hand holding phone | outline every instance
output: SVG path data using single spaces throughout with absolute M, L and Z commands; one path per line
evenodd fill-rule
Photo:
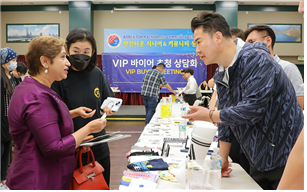
M 104 110 L 104 109 L 106 106 L 109 110 L 110 108 L 112 112 L 117 112 L 121 106 L 122 104 L 122 99 L 110 97 L 108 97 L 108 98 L 104 100 L 103 104 L 101 106 L 101 110 L 105 111 Z M 105 119 L 107 115 L 106 111 L 101 118 L 101 119 Z

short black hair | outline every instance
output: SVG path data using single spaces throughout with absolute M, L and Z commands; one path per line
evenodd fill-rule
M 155 65 L 151 68 L 154 69 L 158 68 L 157 67 L 157 65 Z
M 195 29 L 202 25 L 203 29 L 203 32 L 207 33 L 211 36 L 216 32 L 218 31 L 222 33 L 223 37 L 227 38 L 231 38 L 232 37 L 230 31 L 229 25 L 228 24 L 223 16 L 217 13 L 212 13 L 204 11 L 205 12 L 201 12 L 198 16 L 193 18 L 191 22 L 191 27 L 193 34 L 195 30 Z
M 244 31 L 242 29 L 235 27 L 231 27 L 230 29 L 231 35 L 233 35 L 237 37 L 242 39 L 243 41 L 244 39 Z
M 21 62 L 17 62 L 17 69 L 16 67 L 17 72 L 19 72 L 21 74 L 26 74 L 28 69 L 25 63 Z
M 156 66 L 158 67 L 162 67 L 165 68 L 165 64 L 164 63 L 160 63 Z
M 86 68 L 86 70 L 91 71 L 97 66 L 97 50 L 96 43 L 95 39 L 93 35 L 89 30 L 82 28 L 76 28 L 70 32 L 66 38 L 66 40 L 67 50 L 69 51 L 71 44 L 72 44 L 78 41 L 86 41 L 90 42 L 92 46 L 93 54 L 90 61 L 89 65 Z
M 273 49 L 276 39 L 275 33 L 274 33 L 273 29 L 266 25 L 257 25 L 253 26 L 247 29 L 246 30 L 244 33 L 244 39 L 246 40 L 249 34 L 254 31 L 262 32 L 266 32 L 265 33 L 266 36 L 270 36 L 272 40 L 272 49 Z
M 186 68 L 188 69 L 184 69 L 182 72 L 186 73 L 190 73 L 192 76 L 194 74 L 194 70 L 191 68 Z

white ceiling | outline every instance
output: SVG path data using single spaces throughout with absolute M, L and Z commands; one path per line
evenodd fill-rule
M 92 0 L 90 1 L 94 4 L 214 4 L 216 0 Z M 2 6 L 3 5 L 53 5 L 68 4 L 68 0 L 53 0 L 55 1 L 47 0 L 0 0 Z M 240 0 L 238 1 L 240 5 L 294 5 L 299 5 L 299 0 L 256 0 L 258 1 L 252 0 Z M 73 0 L 76 1 L 85 1 L 83 0 Z M 222 0 L 225 1 L 234 1 L 232 0 Z

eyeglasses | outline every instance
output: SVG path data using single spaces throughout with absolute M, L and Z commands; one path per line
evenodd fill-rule
M 250 39 L 246 42 L 253 43 L 254 43 L 258 42 L 257 39 Z M 267 34 L 266 36 L 260 37 L 263 38 L 264 38 L 268 36 Z

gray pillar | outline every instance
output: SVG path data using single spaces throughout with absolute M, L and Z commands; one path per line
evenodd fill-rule
M 69 1 L 69 31 L 71 31 L 76 28 L 84 28 L 92 32 L 93 34 L 93 20 L 92 7 L 91 9 L 92 2 L 88 1 Z
M 237 27 L 238 23 L 238 2 L 236 1 L 217 1 L 215 2 L 216 8 L 216 12 L 222 15 L 226 20 L 230 28 L 231 27 Z

